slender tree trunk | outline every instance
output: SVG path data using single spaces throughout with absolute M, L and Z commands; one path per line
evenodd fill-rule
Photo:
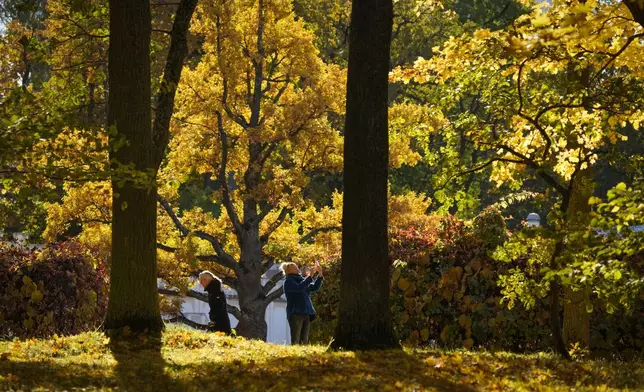
M 153 163 L 154 147 L 151 122 L 150 47 L 151 21 L 149 0 L 110 0 L 109 90 L 108 117 L 112 146 L 122 137 L 127 142 L 118 149 L 111 148 L 110 157 L 115 168 L 121 165 L 132 165 L 139 172 L 148 173 L 147 186 L 128 180 L 123 181 L 122 176 L 113 177 L 112 256 L 109 299 L 105 326 L 107 330 L 127 327 L 134 331 L 160 331 L 163 327 L 158 304 L 157 286 L 156 241 L 156 169 Z
M 549 291 L 550 301 L 550 307 L 549 311 L 550 327 L 555 347 L 558 353 L 564 358 L 569 359 L 570 355 L 567 349 L 563 336 L 561 320 L 561 304 L 560 300 L 561 294 L 561 284 L 558 278 L 556 278 L 551 282 Z M 556 261 L 563 250 L 563 242 L 560 241 L 556 244 L 550 265 L 552 269 L 556 268 Z
M 393 9 L 392 0 L 354 0 L 352 4 L 351 25 L 349 40 L 349 54 L 344 159 L 344 197 L 343 216 L 341 281 L 338 323 L 332 347 L 356 350 L 387 348 L 399 346 L 393 333 L 389 301 L 390 267 L 388 258 L 387 217 L 388 146 L 387 92 L 388 88 L 389 56 L 392 29 Z
M 581 347 L 590 348 L 590 316 L 586 309 L 586 304 L 590 301 L 588 293 L 584 289 L 576 290 L 566 287 L 564 291 L 564 305 L 563 338 L 567 345 L 575 343 L 579 343 Z M 567 216 L 568 226 L 571 230 L 577 231 L 582 230 L 589 224 L 591 208 L 588 202 L 593 193 L 594 187 L 592 170 L 589 168 L 579 172 L 575 178 L 573 184 Z

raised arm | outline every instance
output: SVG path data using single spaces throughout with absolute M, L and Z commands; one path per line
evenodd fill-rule
M 316 277 L 316 278 L 308 287 L 309 292 L 313 293 L 319 291 L 322 285 L 324 279 L 322 275 L 320 275 Z
M 313 280 L 310 276 L 306 278 L 300 283 L 296 283 L 288 279 L 286 279 L 283 286 L 284 288 L 284 292 L 287 293 L 299 292 L 303 292 L 308 289 L 309 285 L 313 282 Z

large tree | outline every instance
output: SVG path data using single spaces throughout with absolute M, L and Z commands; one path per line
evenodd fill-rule
M 352 349 L 370 349 L 394 347 L 398 345 L 394 336 L 389 301 L 390 267 L 388 257 L 387 205 L 388 153 L 388 79 L 393 18 L 393 5 L 391 0 L 356 0 L 352 3 L 348 69 L 344 161 L 344 196 L 342 226 L 341 300 L 339 307 L 337 327 L 332 345 L 337 348 Z
M 149 0 L 137 2 L 118 0 L 110 0 L 109 84 L 108 121 L 110 140 L 110 160 L 112 167 L 112 258 L 110 280 L 110 292 L 105 329 L 116 329 L 127 327 L 136 331 L 144 330 L 157 331 L 163 328 L 159 310 L 157 288 L 156 231 L 157 213 L 156 176 L 169 139 L 169 125 L 173 110 L 176 89 L 187 52 L 187 35 L 189 24 L 196 6 L 196 0 L 182 0 L 178 7 L 171 33 L 171 41 L 162 81 L 156 101 L 156 115 L 152 126 L 151 101 L 150 41 L 152 26 Z

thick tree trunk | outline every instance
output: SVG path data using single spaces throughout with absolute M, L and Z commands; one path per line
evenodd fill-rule
M 579 290 L 573 290 L 568 286 L 564 291 L 564 307 L 563 338 L 567 345 L 578 343 L 585 348 L 590 347 L 590 316 L 586 309 L 586 305 L 590 299 L 587 292 L 583 289 Z M 588 203 L 589 199 L 592 195 L 594 188 L 593 178 L 591 169 L 586 169 L 579 172 L 574 180 L 567 215 L 568 227 L 574 231 L 583 230 L 589 223 L 590 213 L 591 209 Z
M 242 317 L 239 322 L 236 328 L 237 334 L 246 338 L 266 340 L 267 336 L 267 326 L 265 320 L 265 313 L 267 305 L 265 298 L 262 292 L 262 284 L 261 280 L 262 272 L 262 255 L 258 224 L 247 224 L 243 229 L 241 237 L 241 245 L 240 264 L 242 268 L 242 275 L 237 277 L 237 289 Z M 245 221 L 254 221 L 255 215 L 250 209 L 245 212 Z M 247 208 L 251 208 L 250 207 L 246 201 Z
M 238 335 L 246 338 L 266 341 L 267 337 L 267 325 L 265 319 L 265 315 L 267 304 L 261 294 L 261 289 L 257 291 L 255 282 L 261 282 L 260 279 L 255 279 L 255 277 L 249 277 L 250 286 L 246 286 L 243 282 L 245 279 L 239 279 L 238 284 L 238 291 L 241 314 L 241 318 L 235 329 Z
M 163 327 L 158 304 L 156 252 L 156 197 L 155 178 L 156 168 L 153 163 L 154 148 L 151 123 L 150 48 L 151 20 L 149 0 L 110 0 L 109 92 L 108 125 L 112 128 L 110 134 L 112 146 L 123 136 L 127 144 L 109 152 L 114 166 L 132 164 L 137 171 L 149 174 L 147 188 L 128 180 L 124 182 L 122 176 L 113 178 L 112 257 L 109 300 L 105 326 L 107 330 L 128 327 L 134 331 L 160 331 Z
M 341 286 L 338 322 L 332 347 L 347 349 L 372 349 L 396 347 L 398 343 L 394 337 L 389 302 L 390 269 L 388 257 L 387 216 L 388 148 L 388 102 L 387 97 L 390 47 L 392 27 L 393 9 L 391 0 L 354 0 L 352 7 L 350 35 L 344 158 L 344 195 L 342 245 Z

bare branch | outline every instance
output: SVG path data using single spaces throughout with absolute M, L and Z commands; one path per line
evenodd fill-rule
M 284 293 L 283 287 L 279 287 L 279 288 L 272 292 L 267 295 L 265 301 L 266 304 L 270 304 L 271 303 L 275 300 L 281 297 Z
M 167 323 L 180 323 L 185 324 L 193 328 L 200 330 L 206 331 L 209 329 L 207 325 L 201 324 L 193 321 L 188 318 L 180 312 L 179 314 L 174 317 L 164 321 Z
M 635 21 L 640 24 L 640 26 L 644 27 L 644 5 L 640 2 L 636 0 L 625 0 L 624 3 L 629 9 Z
M 284 275 L 282 271 L 278 271 L 275 275 L 271 277 L 267 283 L 263 285 L 262 290 L 262 294 L 266 296 L 267 295 L 271 292 L 271 291 L 277 284 L 279 282 L 283 279 Z

